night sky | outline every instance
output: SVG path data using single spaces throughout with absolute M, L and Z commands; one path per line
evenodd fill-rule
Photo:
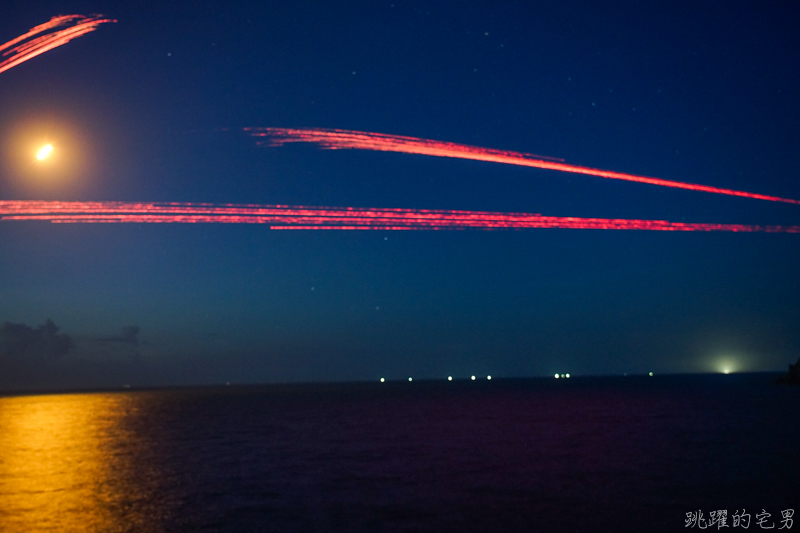
M 712 223 L 800 225 L 800 206 L 472 161 L 353 150 L 326 151 L 310 145 L 263 147 L 241 131 L 244 127 L 337 128 L 404 135 L 559 157 L 573 164 L 800 199 L 800 41 L 797 2 L 488 1 L 94 2 L 10 1 L 1 9 L 0 42 L 6 42 L 59 14 L 101 14 L 119 20 L 0 74 L 0 199 L 200 202 L 512 211 L 558 216 L 637 218 Z M 555 229 L 484 231 L 276 231 L 257 224 L 61 224 L 3 221 L 0 225 L 0 321 L 37 327 L 49 318 L 73 339 L 74 348 L 59 357 L 6 352 L 0 360 L 0 387 L 16 388 L 428 378 L 482 376 L 525 376 L 782 370 L 800 354 L 800 236 L 789 234 L 689 233 Z M 62 157 L 45 171 L 30 162 L 23 144 L 46 132 Z

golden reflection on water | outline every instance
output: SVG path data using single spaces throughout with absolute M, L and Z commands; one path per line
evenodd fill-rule
M 132 407 L 130 395 L 120 394 L 70 394 L 0 398 L 0 531 L 128 531 L 138 520 L 130 515 L 122 516 L 121 510 L 125 508 L 125 473 L 130 467 L 130 454 L 120 453 L 119 444 L 129 436 L 121 422 Z

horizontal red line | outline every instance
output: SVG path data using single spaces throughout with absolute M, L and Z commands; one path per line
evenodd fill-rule
M 323 230 L 382 229 L 386 230 L 415 229 L 441 230 L 446 229 L 519 229 L 552 228 L 676 231 L 707 231 L 800 233 L 800 226 L 760 226 L 756 225 L 672 222 L 664 220 L 618 219 L 545 216 L 533 213 L 510 213 L 452 210 L 403 209 L 399 208 L 327 207 L 188 203 L 96 202 L 22 201 L 0 200 L 0 221 L 47 221 L 55 223 L 216 223 L 269 224 L 272 229 L 316 229 Z

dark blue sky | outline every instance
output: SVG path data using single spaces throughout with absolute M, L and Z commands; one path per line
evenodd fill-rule
M 325 127 L 393 133 L 561 157 L 574 164 L 800 199 L 797 152 L 800 118 L 798 11 L 795 2 L 439 2 L 56 2 L 35 0 L 4 5 L 0 41 L 5 42 L 60 13 L 102 13 L 119 21 L 0 74 L 0 198 L 9 199 L 180 201 L 518 211 L 549 215 L 668 219 L 673 221 L 761 224 L 800 224 L 800 208 L 793 206 L 522 168 L 400 154 L 318 150 L 310 145 L 263 149 L 237 130 L 243 127 Z M 800 242 L 797 235 L 556 230 L 432 232 L 282 232 L 246 225 L 58 225 L 3 221 L 0 225 L 0 320 L 37 325 L 50 318 L 77 341 L 74 351 L 55 362 L 35 363 L 3 386 L 82 385 L 399 378 L 486 375 L 598 374 L 781 369 L 800 352 Z M 76 171 L 58 176 L 33 175 L 18 165 L 17 139 L 32 128 L 51 129 L 68 140 Z M 140 326 L 139 345 L 96 341 L 131 325 Z

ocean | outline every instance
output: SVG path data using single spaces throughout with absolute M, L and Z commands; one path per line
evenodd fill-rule
M 800 530 L 789 513 L 800 509 L 800 388 L 774 385 L 775 374 L 513 379 L 201 387 L 60 394 L 8 395 L 0 398 L 0 531 L 174 532 L 347 531 L 365 532 L 686 531 L 706 526 L 721 529 L 717 519 L 726 510 L 726 531 L 739 530 L 748 515 L 750 531 L 769 525 Z

